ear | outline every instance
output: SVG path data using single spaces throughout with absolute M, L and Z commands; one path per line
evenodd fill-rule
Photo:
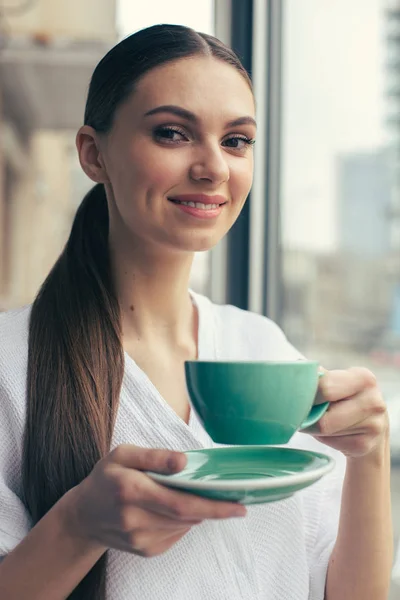
M 101 155 L 100 146 L 97 133 L 92 127 L 85 125 L 80 128 L 76 137 L 76 146 L 78 151 L 79 159 L 82 168 L 86 175 L 93 181 L 97 183 L 105 183 L 109 182 L 104 162 Z

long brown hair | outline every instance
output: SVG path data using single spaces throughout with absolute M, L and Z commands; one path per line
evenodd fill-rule
M 98 183 L 84 198 L 76 214 L 67 244 L 42 286 L 33 304 L 30 318 L 27 384 L 27 411 L 23 445 L 22 473 L 24 500 L 35 524 L 69 490 L 90 474 L 95 464 L 109 452 L 119 401 L 124 365 L 119 303 L 113 285 L 108 248 L 109 216 L 104 186 Z M 210 55 L 231 65 L 239 71 L 251 86 L 248 76 L 235 53 L 213 37 L 178 25 L 157 25 L 134 34 L 120 42 L 100 61 L 92 76 L 86 106 L 84 123 L 105 134 L 112 128 L 116 108 L 131 94 L 138 79 L 153 68 L 167 62 L 194 55 Z M 106 552 L 72 593 L 70 600 L 106 600 Z

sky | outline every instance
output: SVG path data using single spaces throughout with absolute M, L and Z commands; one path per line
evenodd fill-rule
M 385 106 L 384 99 L 385 73 L 384 58 L 383 0 L 287 0 L 284 54 L 283 110 L 284 120 L 282 173 L 283 219 L 284 238 L 289 246 L 325 250 L 334 249 L 336 244 L 335 181 L 335 165 L 337 156 L 347 153 L 368 151 L 384 144 L 385 134 L 383 126 Z
M 385 105 L 383 99 L 384 83 L 384 59 L 383 0 L 286 0 L 284 43 L 282 185 L 282 218 L 283 242 L 287 247 L 302 248 L 318 251 L 329 251 L 335 248 L 337 235 L 335 204 L 335 164 L 337 156 L 349 152 L 369 151 L 385 143 L 383 124 Z M 205 32 L 213 33 L 213 0 L 194 2 L 186 0 L 146 0 L 142 2 L 119 0 L 118 13 L 118 29 L 122 36 L 156 23 L 166 22 L 188 25 Z

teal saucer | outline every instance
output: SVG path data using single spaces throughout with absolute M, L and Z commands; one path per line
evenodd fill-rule
M 283 447 L 265 446 L 234 446 L 190 451 L 185 453 L 188 459 L 186 467 L 179 473 L 171 475 L 163 475 L 151 472 L 146 472 L 152 479 L 169 487 L 209 498 L 246 504 L 273 502 L 290 497 L 296 492 L 314 483 L 333 469 L 335 463 L 333 459 L 326 455 L 314 452 Z

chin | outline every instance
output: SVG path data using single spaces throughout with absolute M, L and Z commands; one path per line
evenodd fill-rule
M 219 230 L 210 231 L 206 232 L 192 229 L 184 232 L 181 231 L 169 236 L 164 239 L 164 244 L 172 250 L 179 252 L 193 253 L 196 252 L 205 252 L 210 250 L 216 246 L 224 236 L 226 233 L 225 228 L 223 231 Z
M 186 251 L 193 252 L 205 252 L 210 250 L 216 246 L 220 240 L 222 236 L 211 236 L 205 239 L 203 235 L 202 238 L 197 240 L 192 238 L 189 242 L 181 246 L 181 248 L 184 247 Z

